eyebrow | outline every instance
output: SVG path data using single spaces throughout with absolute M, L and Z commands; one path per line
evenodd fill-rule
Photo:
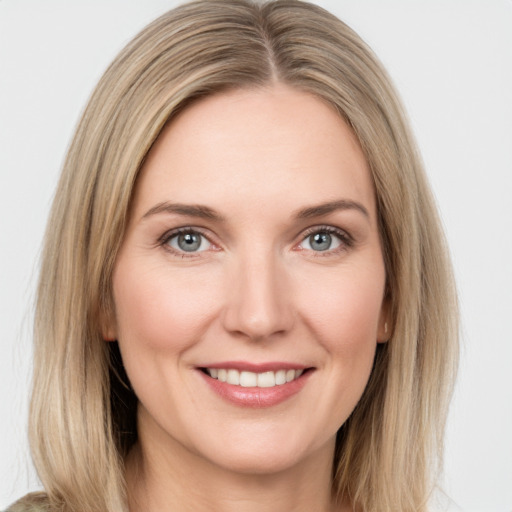
M 143 215 L 142 220 L 153 215 L 163 213 L 177 214 L 187 216 L 194 217 L 222 222 L 226 219 L 214 210 L 206 206 L 202 205 L 186 204 L 166 202 L 163 202 L 156 205 L 150 209 Z
M 175 214 L 217 221 L 218 222 L 224 222 L 225 218 L 213 209 L 204 205 L 184 204 L 180 203 L 162 202 L 149 209 L 141 218 L 144 219 L 153 215 L 163 213 Z M 341 210 L 357 210 L 369 219 L 370 217 L 368 210 L 360 203 L 352 200 L 340 199 L 300 209 L 292 216 L 298 219 L 308 219 L 323 216 Z
M 370 215 L 367 209 L 360 203 L 352 200 L 340 199 L 301 209 L 296 212 L 295 217 L 299 219 L 306 219 L 323 216 L 339 210 L 357 210 L 370 220 Z

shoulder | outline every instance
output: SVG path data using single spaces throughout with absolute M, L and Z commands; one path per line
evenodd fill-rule
M 5 512 L 51 512 L 48 500 L 46 494 L 42 492 L 36 492 L 28 494 L 8 507 Z

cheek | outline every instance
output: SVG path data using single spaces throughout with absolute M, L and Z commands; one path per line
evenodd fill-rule
M 119 340 L 122 345 L 143 351 L 174 353 L 184 350 L 196 340 L 207 327 L 215 305 L 218 301 L 213 278 L 206 279 L 196 272 L 171 272 L 167 264 L 155 265 L 141 270 L 140 266 L 127 264 L 121 261 L 114 276 L 114 299 L 116 307 L 116 316 Z
M 313 285 L 304 285 L 299 293 L 303 299 L 303 311 L 310 328 L 316 332 L 317 338 L 328 352 L 342 356 L 347 360 L 360 356 L 364 358 L 373 353 L 377 340 L 379 320 L 381 312 L 384 291 L 385 275 L 383 267 L 378 263 L 369 267 L 372 271 L 367 271 L 363 268 L 351 267 L 342 269 L 337 273 L 331 273 L 328 279 L 323 280 L 324 285 L 319 287 L 319 280 L 311 281 Z
M 303 280 L 296 295 L 300 301 L 303 320 L 323 352 L 319 375 L 324 379 L 322 395 L 315 397 L 318 431 L 333 435 L 345 422 L 356 406 L 364 392 L 372 369 L 377 345 L 377 334 L 385 283 L 385 271 L 377 259 L 376 264 L 364 266 L 348 265 L 325 273 L 323 279 Z

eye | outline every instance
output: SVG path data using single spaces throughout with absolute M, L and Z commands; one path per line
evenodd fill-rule
M 352 242 L 348 234 L 341 230 L 331 227 L 317 227 L 309 231 L 299 246 L 302 249 L 317 252 L 327 252 L 339 250 L 350 246 Z
M 177 252 L 183 252 L 188 253 L 201 252 L 209 249 L 212 245 L 206 237 L 199 232 L 192 230 L 187 230 L 185 231 L 177 232 L 168 237 L 165 242 L 170 248 Z
M 339 239 L 330 233 L 323 231 L 321 231 L 308 236 L 302 243 L 303 248 L 306 249 L 316 251 L 325 251 L 337 248 L 341 243 Z

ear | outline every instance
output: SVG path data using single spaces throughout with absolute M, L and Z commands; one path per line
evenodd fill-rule
M 379 317 L 377 335 L 377 343 L 383 343 L 387 342 L 391 338 L 392 328 L 390 318 L 390 298 L 386 296 L 383 300 Z
M 103 309 L 100 314 L 100 330 L 104 341 L 108 342 L 117 341 L 117 323 L 115 318 L 115 314 L 111 311 L 107 311 Z

